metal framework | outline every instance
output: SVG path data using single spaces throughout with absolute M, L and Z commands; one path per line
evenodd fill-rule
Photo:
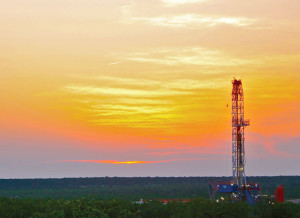
M 233 87 L 232 90 L 232 160 L 233 180 L 235 184 L 237 184 L 240 190 L 246 189 L 245 163 L 245 153 L 244 142 L 245 140 L 244 135 L 244 131 L 245 127 L 249 125 L 249 120 L 244 120 L 244 100 L 242 82 L 243 81 L 234 79 L 232 82 Z
M 216 188 L 216 193 L 228 194 L 233 202 L 241 200 L 242 201 L 246 201 L 253 205 L 259 200 L 259 193 L 261 189 L 260 185 L 256 183 L 246 184 L 245 165 L 245 154 L 244 141 L 245 143 L 244 133 L 245 127 L 249 125 L 249 120 L 244 120 L 244 100 L 242 82 L 243 81 L 234 79 L 232 82 L 233 87 L 232 90 L 232 160 L 233 180 L 231 183 L 227 183 L 220 181 L 219 182 Z M 214 194 L 212 191 L 211 187 L 209 187 L 210 195 L 211 199 L 214 199 Z

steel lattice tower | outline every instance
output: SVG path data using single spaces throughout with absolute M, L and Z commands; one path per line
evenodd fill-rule
M 233 87 L 232 92 L 232 162 L 233 178 L 234 182 L 238 185 L 239 189 L 246 189 L 245 163 L 245 157 L 244 140 L 245 142 L 244 133 L 244 128 L 249 125 L 249 120 L 244 120 L 244 100 L 242 84 L 241 80 L 234 79 L 232 82 Z
M 245 142 L 244 133 L 245 127 L 249 125 L 249 120 L 244 120 L 244 97 L 243 92 L 242 81 L 234 79 L 232 82 L 233 87 L 232 90 L 232 159 L 233 181 L 227 183 L 220 181 L 219 182 L 215 190 L 217 193 L 228 194 L 233 202 L 240 201 L 248 201 L 252 206 L 259 200 L 258 195 L 261 189 L 260 185 L 256 183 L 246 183 L 245 168 L 245 155 L 244 140 Z M 211 200 L 214 198 L 214 194 L 212 190 L 212 185 L 209 186 Z

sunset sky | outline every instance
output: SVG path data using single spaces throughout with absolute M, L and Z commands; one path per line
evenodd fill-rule
M 246 175 L 300 175 L 300 0 L 292 0 L 137 0 L 0 0 L 0 98 L 1 102 L 0 125 L 0 178 L 27 178 L 108 176 L 231 176 L 231 80 L 235 77 L 242 80 L 245 94 L 245 117 L 250 119 L 251 125 L 245 130 Z

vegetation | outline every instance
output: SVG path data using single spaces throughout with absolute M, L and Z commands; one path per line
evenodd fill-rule
M 158 201 L 151 201 L 143 204 L 122 200 L 116 200 L 116 199 L 105 201 L 93 199 L 85 199 L 87 198 L 72 200 L 61 200 L 21 199 L 16 199 L 0 198 L 0 211 L 1 217 L 10 217 L 14 218 L 31 217 L 41 218 L 58 217 L 64 217 L 68 218 L 75 217 L 81 218 L 82 217 L 103 217 L 147 217 L 151 218 L 158 217 L 166 218 L 171 217 L 225 217 L 267 217 L 265 218 L 272 217 L 300 217 L 300 204 L 286 203 L 282 204 L 278 203 L 272 204 L 258 204 L 254 206 L 249 205 L 243 202 L 230 203 L 226 202 L 220 203 L 212 202 L 208 200 L 197 198 L 187 203 L 173 202 L 167 204 L 163 204 Z
M 75 178 L 53 179 L 0 179 L 0 217 L 35 217 L 37 218 L 48 217 L 141 217 L 221 217 L 300 217 L 300 204 L 287 203 L 281 204 L 268 200 L 262 201 L 253 206 L 243 202 L 238 202 L 234 203 L 226 202 L 226 198 L 218 203 L 209 201 L 207 182 L 230 181 L 230 177 L 145 177 L 125 178 L 117 177 L 113 178 L 107 177 L 102 178 Z M 263 194 L 273 194 L 277 185 L 284 184 L 286 198 L 300 198 L 300 176 L 281 176 L 279 177 L 248 177 L 248 182 L 257 182 L 262 186 Z M 189 198 L 193 200 L 184 203 L 175 201 L 165 204 L 154 199 L 173 199 L 175 198 L 180 199 Z M 141 204 L 135 203 L 142 198 L 147 199 L 146 203 Z
M 218 180 L 229 181 L 230 177 L 132 177 L 103 177 L 101 178 L 74 178 L 52 179 L 0 179 L 0 196 L 5 197 L 10 197 L 44 199 L 76 199 L 89 196 L 99 200 L 110 200 L 116 198 L 126 200 L 153 199 L 193 198 L 197 197 L 208 198 L 208 191 L 207 182 L 217 182 Z M 284 184 L 285 199 L 300 199 L 300 176 L 278 176 L 276 177 L 248 177 L 247 182 L 256 182 L 260 184 L 262 188 L 262 194 L 273 195 L 277 185 Z

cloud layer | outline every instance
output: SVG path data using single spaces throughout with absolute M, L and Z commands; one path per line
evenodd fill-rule
M 245 95 L 245 118 L 251 119 L 251 126 L 247 127 L 245 134 L 246 139 L 247 173 L 252 175 L 299 174 L 299 161 L 300 99 L 300 70 L 299 66 L 300 54 L 300 2 L 281 0 L 275 1 L 241 0 L 133 0 L 111 1 L 25 0 L 2 1 L 0 9 L 0 56 L 1 142 L 0 169 L 3 177 L 97 176 L 182 175 L 225 175 L 226 159 L 230 170 L 231 116 L 230 106 L 232 77 L 242 78 Z M 57 160 L 69 160 L 68 164 L 64 162 L 52 164 Z

